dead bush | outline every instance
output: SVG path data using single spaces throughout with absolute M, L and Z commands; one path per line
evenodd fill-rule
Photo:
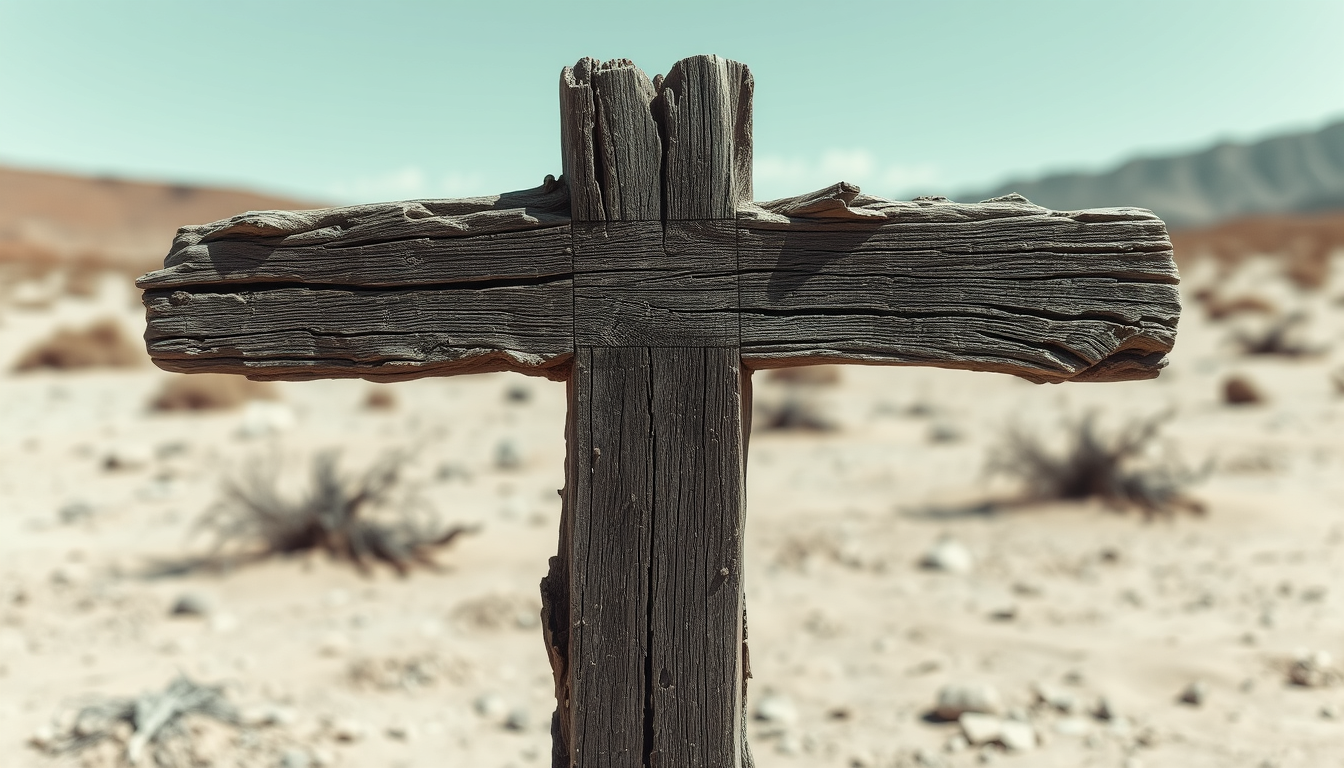
M 1244 376 L 1235 375 L 1227 378 L 1224 383 L 1223 390 L 1223 398 L 1225 403 L 1231 405 L 1243 405 L 1258 404 L 1264 402 L 1265 398 L 1256 385 Z
M 199 755 L 186 724 L 189 718 L 203 718 L 236 727 L 241 722 L 237 710 L 225 697 L 223 688 L 198 684 L 180 675 L 161 692 L 148 693 L 137 697 L 99 697 L 90 699 L 63 718 L 66 722 L 59 728 L 33 738 L 30 743 L 40 750 L 54 756 L 80 753 L 108 742 L 116 743 L 122 753 L 118 761 L 131 766 L 140 765 L 143 757 L 149 756 L 155 765 L 165 768 L 172 766 L 197 765 Z
M 268 383 L 251 381 L 242 376 L 227 374 L 180 374 L 169 378 L 152 399 L 150 405 L 151 409 L 157 411 L 190 411 L 223 410 L 236 408 L 251 400 L 276 398 L 273 389 Z
M 1301 338 L 1300 328 L 1305 324 L 1306 316 L 1301 313 L 1293 313 L 1274 321 L 1259 331 L 1241 330 L 1232 338 L 1245 355 L 1271 355 L 1287 357 L 1303 357 L 1321 355 L 1325 349 L 1311 345 Z
M 374 562 L 382 562 L 404 576 L 415 563 L 433 569 L 438 568 L 430 553 L 472 529 L 460 525 L 443 528 L 422 498 L 401 486 L 401 473 L 410 455 L 400 451 L 388 452 L 361 475 L 344 474 L 339 468 L 336 451 L 320 452 L 313 458 L 309 488 L 297 498 L 286 498 L 279 488 L 280 473 L 277 461 L 254 461 L 243 473 L 225 480 L 220 501 L 206 513 L 199 525 L 215 534 L 215 554 L 230 562 L 244 562 L 320 549 L 334 559 L 349 561 L 366 574 Z
M 143 360 L 144 354 L 139 345 L 129 341 L 116 321 L 111 319 L 101 319 L 82 329 L 59 328 L 52 336 L 37 343 L 22 354 L 14 365 L 14 370 L 21 372 L 40 369 L 66 370 L 97 367 L 126 367 L 138 364 Z
M 1163 413 L 1145 420 L 1136 420 L 1107 438 L 1097 429 L 1095 413 L 1067 423 L 1064 448 L 1059 454 L 1049 449 L 1041 438 L 1016 428 L 1009 430 L 1003 444 L 990 460 L 989 471 L 1018 478 L 1026 485 L 1029 501 L 1098 499 L 1115 508 L 1137 508 L 1147 516 L 1172 513 L 1182 509 L 1195 513 L 1203 513 L 1204 505 L 1184 492 L 1204 473 L 1191 471 L 1172 458 L 1161 462 L 1143 463 L 1141 459 L 1169 414 Z

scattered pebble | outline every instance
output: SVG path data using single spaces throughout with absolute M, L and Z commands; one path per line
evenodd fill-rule
M 280 768 L 309 768 L 314 765 L 311 755 L 305 750 L 301 748 L 291 748 L 284 751 L 280 760 Z
M 351 743 L 363 739 L 367 733 L 367 727 L 362 723 L 356 720 L 347 718 L 339 718 L 332 722 L 331 731 L 333 738 L 341 742 Z
M 154 458 L 154 451 L 150 446 L 138 443 L 123 443 L 112 447 L 103 456 L 102 465 L 105 470 L 112 471 L 125 471 L 141 469 L 150 464 Z
M 515 707 L 508 712 L 503 724 L 506 729 L 514 731 L 526 731 L 530 725 L 531 721 L 530 715 L 527 709 L 520 707 Z
M 1207 697 L 1207 686 L 1201 681 L 1194 681 L 1187 686 L 1180 694 L 1178 698 L 1179 702 L 1194 706 L 1201 706 L 1205 701 Z
M 496 468 L 504 470 L 509 470 L 518 469 L 522 464 L 521 456 L 515 443 L 510 440 L 502 440 L 497 445 L 495 450 L 494 463 Z
M 1063 713 L 1069 714 L 1074 712 L 1077 708 L 1077 698 L 1070 692 L 1049 684 L 1038 682 L 1033 685 L 1033 691 L 1038 702 L 1051 707 Z
M 1028 723 L 1012 720 L 1004 720 L 1001 724 L 1001 731 L 999 740 L 1008 750 L 1016 752 L 1027 751 L 1035 748 L 1037 744 L 1037 738 L 1034 728 Z
M 780 694 L 772 693 L 766 693 L 757 702 L 754 715 L 756 720 L 780 725 L 791 725 L 797 721 L 798 715 L 795 707 L 790 699 Z
M 964 713 L 999 714 L 1002 710 L 1002 701 L 997 690 L 993 686 L 986 684 L 951 684 L 943 687 L 938 693 L 934 714 L 938 718 L 949 721 L 959 719 Z
M 211 603 L 204 595 L 194 592 L 186 592 L 178 596 L 174 601 L 169 613 L 174 616 L 201 617 L 208 615 L 211 610 Z
M 1004 721 L 997 716 L 972 712 L 965 712 L 958 718 L 958 723 L 964 736 L 970 745 L 979 746 L 997 741 L 1002 737 Z
M 477 697 L 473 703 L 473 709 L 479 716 L 491 719 L 495 719 L 501 717 L 505 714 L 507 706 L 503 699 L 495 693 L 484 693 Z
M 86 502 L 82 501 L 72 501 L 62 506 L 58 511 L 58 517 L 61 523 L 67 525 L 75 524 L 92 518 L 94 514 L 94 510 L 92 506 Z
M 950 573 L 962 574 L 969 573 L 974 567 L 973 557 L 968 549 L 958 541 L 950 537 L 944 537 L 934 544 L 921 558 L 920 565 L 927 569 Z
M 1332 684 L 1340 678 L 1340 672 L 1332 667 L 1333 660 L 1329 653 L 1322 651 L 1311 652 L 1301 651 L 1288 668 L 1288 680 L 1291 684 L 1303 687 L 1324 687 Z

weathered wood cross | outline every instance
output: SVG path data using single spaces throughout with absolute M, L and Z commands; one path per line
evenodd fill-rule
M 304 212 L 256 212 L 181 230 L 162 270 L 143 276 L 150 354 L 166 370 L 240 373 L 263 379 L 354 377 L 381 380 L 512 370 L 568 382 L 567 465 L 559 550 L 542 585 L 545 642 L 555 676 L 554 765 L 682 768 L 750 765 L 743 732 L 747 663 L 742 578 L 745 456 L 753 369 L 837 362 L 935 366 L 1011 373 L 1037 382 L 1130 380 L 1156 377 L 1173 343 L 1179 308 L 1171 246 L 1163 223 L 1147 211 L 1126 208 L 1059 213 L 1014 196 L 968 205 L 933 197 L 899 203 L 865 195 L 844 182 L 810 195 L 751 203 L 752 76 L 746 66 L 713 55 L 682 60 L 652 82 L 629 61 L 581 60 L 561 76 L 563 176 L 530 190 L 482 198 L 377 204 Z

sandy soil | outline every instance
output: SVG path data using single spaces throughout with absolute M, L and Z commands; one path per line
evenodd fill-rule
M 1344 657 L 1344 593 L 1337 587 L 1344 536 L 1344 402 L 1330 383 L 1344 350 L 1302 359 L 1241 357 L 1227 340 L 1239 318 L 1214 325 L 1193 304 L 1187 307 L 1172 365 L 1158 380 L 1131 384 L 1038 386 L 997 375 L 920 369 L 845 368 L 837 385 L 820 388 L 814 403 L 840 428 L 825 434 L 756 430 L 751 442 L 747 552 L 753 700 L 752 744 L 761 768 L 1011 765 L 1026 766 L 1344 766 L 1344 687 L 1291 685 L 1286 669 L 1303 652 Z M 369 766 L 548 766 L 551 682 L 539 635 L 537 585 L 555 548 L 563 456 L 564 386 L 506 374 L 395 384 L 396 408 L 381 412 L 362 407 L 372 385 L 348 380 L 279 385 L 279 402 L 218 414 L 154 414 L 146 405 L 168 376 L 146 364 L 129 370 L 0 374 L 0 765 L 18 768 L 81 763 L 42 755 L 26 742 L 64 707 L 92 694 L 132 695 L 165 686 L 179 671 L 205 682 L 223 682 L 251 719 L 273 723 L 219 739 L 214 765 Z M 278 560 L 229 572 L 150 577 L 152 562 L 207 550 L 195 523 L 218 497 L 220 479 L 259 457 L 303 472 L 315 451 L 336 446 L 354 469 L 390 448 L 419 448 L 408 474 L 447 522 L 479 522 L 482 530 L 439 553 L 443 572 L 365 577 L 322 558 Z M 1156 449 L 1211 472 L 1194 490 L 1209 513 L 1148 520 L 1090 504 L 1054 503 L 987 513 L 979 502 L 1013 495 L 1012 480 L 986 475 L 987 460 L 1011 423 L 1058 434 L 1061 422 L 1096 408 L 1106 426 L 1172 409 Z M 56 326 L 115 315 L 136 336 L 143 325 L 137 296 L 123 283 L 108 283 L 97 298 L 0 306 L 0 366 Z M 927 719 L 943 685 L 981 683 L 995 687 L 1008 715 L 1030 722 L 1042 743 L 1026 751 L 961 746 L 959 725 Z M 1309 333 L 1328 342 L 1344 327 L 1344 265 L 1324 290 L 1304 294 L 1254 262 L 1226 282 L 1223 293 L 1250 292 L 1310 312 Z M 945 536 L 963 543 L 975 562 L 969 573 L 935 572 L 918 566 L 923 553 Z M 1222 403 L 1222 383 L 1231 372 L 1249 376 L 1269 397 L 1264 405 L 1233 408 Z M 758 373 L 757 405 L 765 409 L 792 395 L 784 385 Z M 173 617 L 170 606 L 188 592 L 207 601 L 205 616 Z M 1199 706 L 1177 700 L 1196 680 L 1205 687 Z M 1199 269 L 1187 277 L 1188 292 L 1213 278 Z M 1059 707 L 1037 703 L 1037 687 L 1052 690 Z M 1091 713 L 1103 696 L 1114 714 L 1108 721 Z

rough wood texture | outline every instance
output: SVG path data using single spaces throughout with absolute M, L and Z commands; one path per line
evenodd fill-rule
M 596 109 L 592 85 L 592 72 L 599 65 L 595 59 L 582 58 L 573 66 L 562 69 L 560 84 L 561 143 L 563 176 L 570 190 L 572 218 L 576 223 L 606 220 L 599 186 L 594 140 L 596 128 Z
M 821 193 L 746 208 L 739 220 L 739 280 L 744 361 L 755 369 L 813 361 L 925 365 L 1005 372 L 1040 382 L 1072 380 L 1113 381 L 1156 377 L 1172 345 L 1180 309 L 1176 273 L 1165 225 L 1151 213 L 1133 208 L 1056 213 L 1015 197 L 975 204 L 956 204 L 938 198 L 902 203 L 845 192 L 845 210 L 862 215 L 837 215 L 834 205 L 816 205 Z M 790 218 L 775 211 L 800 212 L 799 200 L 809 201 L 812 216 Z
M 752 187 L 752 99 L 754 80 L 746 65 L 712 55 L 690 57 L 677 62 L 660 83 L 655 112 L 661 124 L 667 148 L 664 167 L 665 185 L 665 218 L 669 220 L 708 219 L 733 219 L 736 215 L 738 206 L 750 200 Z
M 145 292 L 147 345 L 157 365 L 168 370 L 244 373 L 249 376 L 311 378 L 316 369 L 328 377 L 344 376 L 408 378 L 417 374 L 412 368 L 421 367 L 443 376 L 459 365 L 464 372 L 480 372 L 486 357 L 494 368 L 552 377 L 556 364 L 572 355 L 571 282 L 568 278 L 545 284 L 449 290 L 382 290 L 289 288 L 221 293 L 191 293 L 183 290 Z
M 649 407 L 654 392 L 649 348 L 582 348 L 577 349 L 573 370 L 571 407 L 575 425 L 567 474 L 570 491 L 571 536 L 569 542 L 569 669 L 572 764 L 581 768 L 640 768 L 646 765 L 646 705 L 649 656 L 649 567 L 654 506 L 662 491 L 655 488 L 654 416 Z
M 554 589 L 569 584 L 568 680 L 556 678 L 570 705 L 557 711 L 571 720 L 571 758 L 576 766 L 740 766 L 744 744 L 742 729 L 744 650 L 741 572 L 744 501 L 743 374 L 736 349 L 726 348 L 578 348 L 571 388 L 573 424 L 569 469 L 568 536 L 544 588 L 548 605 L 562 604 Z M 560 563 L 569 565 L 563 577 L 555 572 Z
M 600 184 L 606 216 L 609 221 L 660 221 L 662 214 L 661 185 L 662 143 L 650 106 L 656 95 L 654 87 L 645 73 L 628 60 L 621 59 L 605 63 L 593 72 L 593 86 L 597 111 L 597 127 L 594 153 L 598 164 Z
M 742 743 L 743 659 L 742 541 L 744 518 L 744 441 L 739 353 L 731 348 L 656 349 L 651 356 L 655 500 L 652 522 L 650 630 L 650 682 L 652 726 L 649 765 L 705 767 L 739 766 Z
M 694 222 L 668 223 L 666 232 L 661 222 L 612 222 L 594 225 L 574 224 L 575 305 L 574 314 L 576 344 L 598 346 L 738 346 L 740 335 L 736 309 L 738 298 L 735 268 L 734 226 L 732 222 Z

